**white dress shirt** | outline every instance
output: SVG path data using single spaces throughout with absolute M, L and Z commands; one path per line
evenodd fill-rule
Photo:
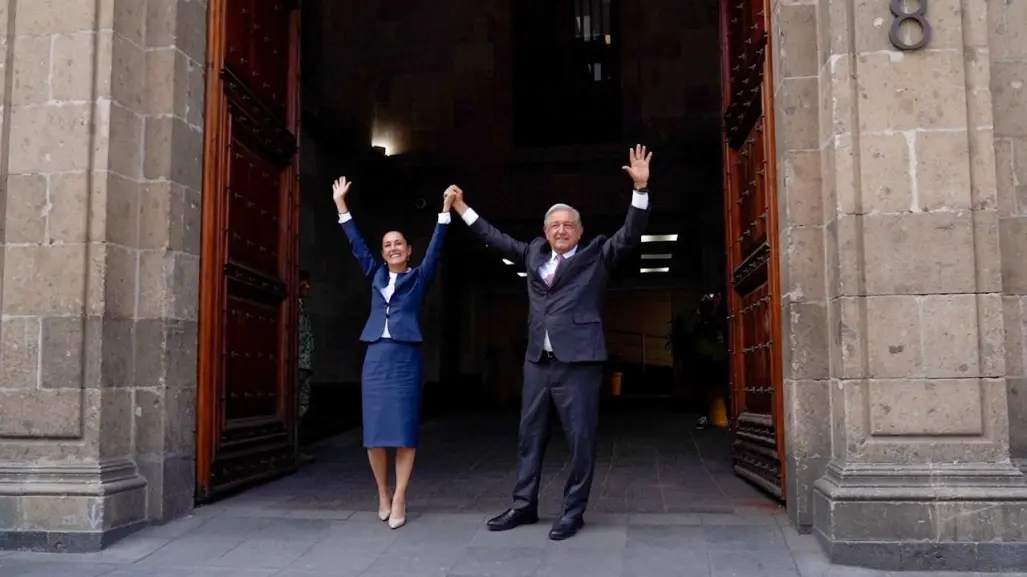
M 539 278 L 546 279 L 551 275 L 554 275 L 553 281 L 555 279 L 555 275 L 558 264 L 558 254 L 553 250 L 549 259 L 537 268 Z M 548 331 L 544 333 L 543 350 L 549 352 L 553 352 Z M 574 246 L 562 255 L 565 261 L 570 259 L 576 254 L 577 246 Z
M 550 274 L 555 274 L 557 263 L 557 254 L 552 252 L 550 258 L 538 268 L 537 272 L 539 277 L 544 279 Z M 632 206 L 641 210 L 646 210 L 648 207 L 648 194 L 633 191 L 631 203 Z M 468 207 L 461 216 L 468 226 L 472 225 L 478 218 L 477 214 L 472 208 Z M 544 335 L 543 350 L 549 352 L 553 352 L 548 332 L 547 330 Z M 563 256 L 564 260 L 569 259 L 576 254 L 577 245 L 566 252 Z
M 391 339 L 388 324 L 390 307 L 388 306 L 395 291 L 395 285 L 398 277 L 398 273 L 389 271 L 389 283 L 379 291 L 381 293 L 386 303 L 386 320 L 381 338 L 386 339 Z M 451 215 L 447 212 L 443 212 L 438 214 L 438 224 L 449 224 L 451 221 Z M 340 213 L 338 222 L 341 224 L 352 220 L 352 215 L 348 212 L 344 213 Z

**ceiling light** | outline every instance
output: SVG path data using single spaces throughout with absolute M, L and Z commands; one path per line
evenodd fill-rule
M 667 260 L 672 259 L 672 254 L 666 253 L 661 253 L 657 254 L 642 254 L 641 257 L 642 260 Z
M 640 273 L 664 273 L 669 272 L 670 268 L 668 267 L 659 267 L 657 268 L 640 268 Z
M 504 258 L 502 261 L 505 265 L 511 266 L 514 264 L 513 262 L 509 260 Z
M 675 242 L 678 238 L 678 234 L 668 234 L 664 235 L 642 235 L 641 242 L 645 243 L 654 242 Z
M 518 272 L 517 274 L 518 276 L 523 278 L 527 276 L 527 273 L 525 272 Z

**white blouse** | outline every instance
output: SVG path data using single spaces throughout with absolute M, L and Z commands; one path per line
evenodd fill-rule
M 381 293 L 387 303 L 386 310 L 386 317 L 383 332 L 380 338 L 387 339 L 391 338 L 388 326 L 389 317 L 388 317 L 390 308 L 388 304 L 395 290 L 395 285 L 398 277 L 398 273 L 389 271 L 389 283 L 380 290 Z

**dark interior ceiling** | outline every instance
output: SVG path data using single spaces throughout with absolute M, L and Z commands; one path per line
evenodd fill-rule
M 469 203 L 486 218 L 513 236 L 526 239 L 539 235 L 543 212 L 555 202 L 567 202 L 582 212 L 587 237 L 612 233 L 621 224 L 630 199 L 630 181 L 618 168 L 625 163 L 628 147 L 639 141 L 650 145 L 655 152 L 650 186 L 654 208 L 648 233 L 679 235 L 674 243 L 644 243 L 621 271 L 622 283 L 665 284 L 683 278 L 693 279 L 702 268 L 707 276 L 718 277 L 720 273 L 708 270 L 723 256 L 722 207 L 721 138 L 719 98 L 687 98 L 688 123 L 669 131 L 659 125 L 625 130 L 621 141 L 595 145 L 521 148 L 499 155 L 480 149 L 458 154 L 412 153 L 380 158 L 366 149 L 377 189 L 383 191 L 363 203 L 367 210 L 385 210 L 417 216 L 435 211 L 441 190 L 455 182 L 467 189 Z M 367 66 L 372 66 L 369 34 L 357 47 L 339 41 L 357 24 L 330 22 L 342 14 L 334 8 L 325 12 L 325 1 L 304 3 L 316 24 L 305 27 L 304 91 L 305 129 L 318 136 L 319 145 L 336 140 L 369 141 L 365 127 L 353 120 L 353 112 L 337 104 L 341 100 L 321 97 L 350 89 L 341 63 L 359 59 L 359 50 L 367 50 Z M 517 271 L 472 242 L 453 242 L 446 245 L 458 258 L 478 259 L 486 276 L 501 284 L 516 278 Z M 641 273 L 642 268 L 663 268 L 642 258 L 642 254 L 671 255 L 668 273 Z M 666 76 L 650 78 L 637 89 L 644 91 L 663 91 L 674 78 Z M 388 10 L 371 2 L 361 4 L 365 16 L 382 9 L 394 18 L 400 4 L 390 0 Z M 719 49 L 714 34 L 712 43 L 691 59 L 715 57 Z M 577 181 L 561 176 L 578 172 L 592 172 L 593 179 Z M 695 94 L 720 94 L 716 79 Z M 660 6 L 637 3 L 636 10 L 660 10 Z M 716 1 L 701 2 L 716 7 Z

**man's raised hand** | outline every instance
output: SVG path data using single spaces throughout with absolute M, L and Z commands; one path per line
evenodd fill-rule
M 642 189 L 647 187 L 649 175 L 649 166 L 652 156 L 652 152 L 647 152 L 646 146 L 636 145 L 636 147 L 629 150 L 629 165 L 622 167 L 629 175 L 632 179 L 636 190 Z

